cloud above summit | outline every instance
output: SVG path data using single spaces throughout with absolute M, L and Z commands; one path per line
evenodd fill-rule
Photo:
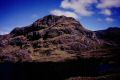
M 89 16 L 93 14 L 93 11 L 90 9 L 92 4 L 97 3 L 97 0 L 63 0 L 60 7 L 66 9 L 70 9 L 74 11 L 74 12 L 79 14 L 83 16 Z
M 100 0 L 100 3 L 96 6 L 99 8 L 108 8 L 117 7 L 115 8 L 120 7 L 120 0 Z
M 113 14 L 112 10 L 110 9 L 113 8 L 119 8 L 120 6 L 120 0 L 62 0 L 61 5 L 60 3 L 59 9 L 56 9 L 52 11 L 51 10 L 52 14 L 57 15 L 61 15 L 59 14 L 67 16 L 65 15 L 68 15 L 70 17 L 75 17 L 73 18 L 78 17 L 80 16 L 81 17 L 87 16 L 88 17 L 90 16 L 99 14 L 100 15 L 104 15 L 107 19 L 107 17 L 111 17 Z M 96 11 L 97 10 L 99 11 Z
M 62 16 L 63 15 L 68 17 L 72 17 L 76 19 L 78 19 L 78 17 L 76 13 L 68 11 L 65 11 L 56 9 L 50 12 L 50 13 L 54 15 Z

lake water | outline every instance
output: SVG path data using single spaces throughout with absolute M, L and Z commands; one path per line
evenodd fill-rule
M 70 77 L 79 76 L 95 76 L 102 75 L 108 73 L 114 72 L 116 68 L 116 65 L 112 64 L 101 63 L 101 61 L 99 60 L 89 59 L 91 60 L 77 60 L 73 61 L 59 62 L 46 62 L 34 63 L 36 62 L 32 63 L 12 63 L 8 62 L 2 63 L 0 65 L 0 80 L 27 80 L 31 79 L 36 80 L 63 80 Z

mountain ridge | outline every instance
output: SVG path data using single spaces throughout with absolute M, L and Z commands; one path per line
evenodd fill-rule
M 20 28 L 16 28 L 11 31 L 10 34 L 5 35 L 0 37 L 0 56 L 1 61 L 16 61 L 14 62 L 21 61 L 59 61 L 63 61 L 67 59 L 72 59 L 77 58 L 74 56 L 80 55 L 85 51 L 93 50 L 96 49 L 100 48 L 105 45 L 110 46 L 112 46 L 103 38 L 97 36 L 101 36 L 102 33 L 98 31 L 95 32 L 85 29 L 78 21 L 71 17 L 60 16 L 50 15 L 49 15 L 39 19 L 29 26 L 24 27 Z M 114 42 L 114 40 L 112 45 L 113 47 Z M 103 34 L 102 36 L 104 36 Z

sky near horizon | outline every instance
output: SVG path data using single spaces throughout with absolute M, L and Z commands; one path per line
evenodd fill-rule
M 8 33 L 13 29 L 16 27 L 20 27 L 27 26 L 31 24 L 38 19 L 50 14 L 59 15 L 57 16 L 64 15 L 69 17 L 73 17 L 76 19 L 86 28 L 92 30 L 98 30 L 105 29 L 109 27 L 120 27 L 120 0 L 0 0 L 0 34 L 3 34 Z

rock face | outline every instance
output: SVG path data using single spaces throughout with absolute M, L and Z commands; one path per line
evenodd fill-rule
M 32 25 L 20 28 L 16 28 L 11 31 L 10 34 L 6 35 L 0 36 L 0 60 L 3 61 L 7 59 L 3 57 L 6 56 L 10 56 L 8 55 L 12 56 L 8 58 L 13 58 L 15 59 L 10 59 L 8 60 L 20 61 L 18 60 L 25 61 L 45 61 L 43 60 L 52 61 L 56 61 L 63 60 L 69 58 L 71 58 L 71 56 L 75 56 L 77 54 L 81 54 L 81 52 L 98 48 L 102 45 L 102 41 L 101 40 L 97 38 L 96 34 L 100 36 L 101 36 L 105 33 L 98 32 L 94 32 L 86 29 L 76 20 L 74 18 L 62 16 L 48 15 L 34 22 Z

